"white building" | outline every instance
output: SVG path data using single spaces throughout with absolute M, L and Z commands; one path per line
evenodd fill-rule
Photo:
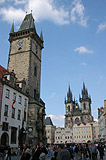
M 104 112 L 104 108 L 102 107 L 100 108 L 98 108 L 98 116 L 99 130 L 99 139 L 104 139 L 105 135 L 105 121 Z
M 73 142 L 72 137 L 72 130 L 69 128 L 62 128 L 58 127 L 57 129 L 56 127 L 55 134 L 55 144 L 68 143 L 69 143 Z
M 12 72 L 10 73 L 5 69 L 1 66 L 0 67 L 0 144 L 3 145 L 10 145 L 10 147 L 18 147 L 19 143 L 19 141 L 23 143 L 25 139 L 26 133 L 27 114 L 28 108 L 28 97 L 24 91 L 25 89 L 25 82 L 24 80 L 19 82 L 17 80 L 14 73 Z

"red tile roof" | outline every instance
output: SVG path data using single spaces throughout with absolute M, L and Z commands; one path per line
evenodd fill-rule
M 8 70 L 7 70 L 3 67 L 0 65 L 0 78 L 2 78 L 2 77 L 5 73 L 9 73 Z

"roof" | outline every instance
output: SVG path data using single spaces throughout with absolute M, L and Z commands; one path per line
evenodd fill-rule
M 35 29 L 34 19 L 32 15 L 32 12 L 31 14 L 27 14 L 24 19 L 19 29 L 19 31 L 21 31 L 29 29 Z
M 9 73 L 8 70 L 7 70 L 3 67 L 0 65 L 0 80 L 5 73 Z
M 52 121 L 50 117 L 47 117 L 45 120 L 45 125 L 52 125 L 53 127 L 53 125 Z

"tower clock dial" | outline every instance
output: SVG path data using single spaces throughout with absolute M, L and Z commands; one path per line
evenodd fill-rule
M 18 48 L 22 47 L 24 44 L 24 40 L 19 40 L 17 43 Z

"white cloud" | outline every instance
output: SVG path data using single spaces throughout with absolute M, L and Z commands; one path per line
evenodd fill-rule
M 88 65 L 84 62 L 82 62 L 81 65 L 85 66 Z
M 71 20 L 74 24 L 76 22 L 77 23 L 84 27 L 88 26 L 87 25 L 88 17 L 85 17 L 84 11 L 85 11 L 84 5 L 83 5 L 81 0 L 74 0 L 72 4 L 71 16 Z
M 101 23 L 98 27 L 97 33 L 100 33 L 98 32 L 102 31 L 106 29 L 106 21 L 105 23 Z
M 16 22 L 22 21 L 23 17 L 24 19 L 25 13 L 21 8 L 17 9 L 16 9 L 12 7 L 9 8 L 1 8 L 0 10 L 0 14 L 2 14 L 2 19 L 9 22 L 10 23 L 14 22 L 12 21 L 14 20 Z
M 67 10 L 66 12 L 64 8 L 63 7 L 63 6 L 57 8 L 56 3 L 55 5 L 55 0 L 26 0 L 26 2 L 24 5 L 24 0 L 20 1 L 22 0 L 15 0 L 14 3 L 17 4 L 22 4 L 23 2 L 24 6 L 23 10 L 22 8 L 13 8 L 12 6 L 7 8 L 5 7 L 6 8 L 1 8 L 0 11 L 1 16 L 2 14 L 2 19 L 6 21 L 11 22 L 13 19 L 17 21 L 22 21 L 23 17 L 24 14 L 25 16 L 25 11 L 31 12 L 31 9 L 33 14 L 33 15 L 36 21 L 41 20 L 47 20 L 52 21 L 57 24 L 61 25 L 66 24 L 70 23 L 69 22 L 68 17 L 69 19 L 69 14 Z
M 81 54 L 92 54 L 93 52 L 93 50 L 90 50 L 83 46 L 82 46 L 78 48 L 77 48 L 73 51 L 78 52 Z
M 15 0 L 15 5 L 24 4 L 26 3 L 26 0 Z
M 50 117 L 52 120 L 54 125 L 58 127 L 64 127 L 64 117 L 65 119 L 64 115 L 58 115 L 60 116 L 53 115 L 49 115 L 45 117 Z
M 50 98 L 54 98 L 56 96 L 56 92 L 52 92 L 50 96 Z
M 0 4 L 5 2 L 5 0 L 0 0 Z

